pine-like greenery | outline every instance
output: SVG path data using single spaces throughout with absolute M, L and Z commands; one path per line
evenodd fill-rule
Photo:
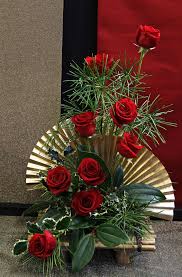
M 97 115 L 97 130 L 100 134 L 104 134 L 110 126 L 114 131 L 113 135 L 118 135 L 120 131 L 118 128 L 114 129 L 114 125 L 111 119 L 109 111 L 118 100 L 122 98 L 129 98 L 134 101 L 138 108 L 138 115 L 135 121 L 129 124 L 123 126 L 122 131 L 131 131 L 137 134 L 142 143 L 149 147 L 147 137 L 157 146 L 160 142 L 165 142 L 163 135 L 163 131 L 169 126 L 176 126 L 176 124 L 166 120 L 166 114 L 173 112 L 171 105 L 167 106 L 164 105 L 160 106 L 159 96 L 153 99 L 146 86 L 143 80 L 147 75 L 137 71 L 140 60 L 136 61 L 132 64 L 126 58 L 123 65 L 120 60 L 115 61 L 109 70 L 106 69 L 107 61 L 103 62 L 103 67 L 102 72 L 99 72 L 95 63 L 95 68 L 87 66 L 85 62 L 82 68 L 75 63 L 71 63 L 71 69 L 69 73 L 70 78 L 66 81 L 69 83 L 70 89 L 63 93 L 68 95 L 68 100 L 66 104 L 62 105 L 64 112 L 61 117 L 60 123 L 63 128 L 67 126 L 74 128 L 73 124 L 69 120 L 73 115 L 81 113 L 84 111 L 94 111 Z

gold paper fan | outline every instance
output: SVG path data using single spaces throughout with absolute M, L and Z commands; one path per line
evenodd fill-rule
M 124 184 L 141 183 L 149 184 L 160 189 L 166 195 L 166 200 L 162 202 L 154 204 L 151 204 L 149 210 L 156 214 L 155 216 L 162 219 L 172 220 L 174 207 L 174 192 L 170 178 L 165 168 L 157 157 L 150 151 L 146 148 L 143 148 L 136 159 L 130 160 L 122 157 L 120 161 L 124 171 Z M 47 153 L 50 145 L 53 145 L 54 149 L 59 153 L 60 157 L 63 157 L 65 148 L 70 144 L 74 148 L 76 144 L 82 142 L 80 139 L 73 140 L 74 136 L 74 130 L 70 129 L 63 129 L 59 126 L 55 126 L 44 135 L 41 138 L 37 143 L 32 152 L 27 166 L 26 177 L 26 183 L 29 189 L 33 186 L 40 183 L 39 171 L 43 170 L 47 170 L 50 166 L 54 166 L 56 164 L 51 159 Z M 106 164 L 110 167 L 114 164 L 118 157 L 116 149 L 116 137 L 108 134 L 106 135 L 92 137 L 89 141 L 90 146 L 105 160 Z

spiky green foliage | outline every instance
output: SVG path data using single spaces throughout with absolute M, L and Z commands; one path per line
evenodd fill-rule
M 163 134 L 167 126 L 176 126 L 176 124 L 166 120 L 166 115 L 172 112 L 171 106 L 160 106 L 158 96 L 153 100 L 151 96 L 146 91 L 146 86 L 143 80 L 146 76 L 146 75 L 137 70 L 138 61 L 135 61 L 132 65 L 126 58 L 122 64 L 120 60 L 114 62 L 109 70 L 106 70 L 107 60 L 103 64 L 103 68 L 102 72 L 98 72 L 97 65 L 93 68 L 84 63 L 83 67 L 78 66 L 75 62 L 71 64 L 71 69 L 69 73 L 70 77 L 67 81 L 70 85 L 70 89 L 67 91 L 69 99 L 67 103 L 63 105 L 64 111 L 61 117 L 61 125 L 64 129 L 66 126 L 73 129 L 74 127 L 70 119 L 73 115 L 81 113 L 85 110 L 93 111 L 97 113 L 97 117 L 96 121 L 97 125 L 97 133 L 104 134 L 110 129 L 113 129 L 113 135 L 120 135 L 121 129 L 114 127 L 114 125 L 109 112 L 113 105 L 121 98 L 130 98 L 135 102 L 138 108 L 138 115 L 135 121 L 122 127 L 122 132 L 129 131 L 137 134 L 142 143 L 150 147 L 147 138 L 148 138 L 156 145 L 165 141 Z
M 103 204 L 99 213 L 95 213 L 94 216 L 95 216 L 97 220 L 110 223 L 119 227 L 125 234 L 130 242 L 131 238 L 137 234 L 141 236 L 142 236 L 146 233 L 145 232 L 149 230 L 148 221 L 147 217 L 151 215 L 151 212 L 146 211 L 146 207 L 149 205 L 141 205 L 136 201 L 132 200 L 128 197 L 127 193 L 124 192 L 121 196 L 116 193 L 110 193 L 112 194 L 106 196 L 104 200 Z
M 146 98 L 142 103 L 138 110 L 138 115 L 135 121 L 130 124 L 124 126 L 123 129 L 124 132 L 134 132 L 144 144 L 150 147 L 150 146 L 147 141 L 147 137 L 151 139 L 155 145 L 159 145 L 160 141 L 161 142 L 165 143 L 166 142 L 163 135 L 163 132 L 166 131 L 166 127 L 170 126 L 174 127 L 177 125 L 173 122 L 170 122 L 165 119 L 166 115 L 172 112 L 171 105 L 158 107 L 159 97 L 158 95 L 152 102 L 151 99 L 151 95 L 150 95 L 146 97 Z

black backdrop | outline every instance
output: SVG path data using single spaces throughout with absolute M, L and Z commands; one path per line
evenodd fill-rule
M 61 97 L 63 105 L 67 98 L 65 92 L 69 88 L 67 83 L 63 81 L 68 79 L 67 72 L 68 74 L 70 62 L 74 60 L 74 61 L 80 65 L 82 64 L 85 57 L 89 55 L 96 54 L 97 50 L 97 14 L 98 0 L 76 0 L 78 1 L 70 0 L 65 0 L 64 3 L 63 33 L 62 63 L 62 95 Z

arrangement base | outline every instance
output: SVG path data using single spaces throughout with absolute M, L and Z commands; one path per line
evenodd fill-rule
M 123 266 L 127 265 L 131 263 L 131 257 L 133 250 L 116 250 L 114 251 L 115 253 L 115 257 L 117 264 Z
M 141 240 L 137 242 L 136 239 L 137 238 L 133 238 L 130 243 L 126 244 L 121 244 L 111 249 L 114 250 L 115 258 L 118 265 L 129 265 L 127 264 L 131 263 L 131 259 L 133 255 L 135 250 L 138 250 L 138 252 L 145 251 L 155 251 L 156 248 L 155 243 L 156 236 L 154 231 L 152 227 L 152 225 L 150 225 L 149 232 L 147 232 L 143 238 Z M 96 244 L 96 248 L 107 248 L 99 242 L 99 243 Z
M 155 243 L 156 236 L 154 231 L 152 227 L 152 225 L 150 225 L 149 232 L 148 231 L 142 239 L 141 239 L 140 243 L 137 243 L 136 238 L 134 238 L 127 244 L 121 244 L 115 247 L 111 248 L 107 247 L 100 242 L 97 242 L 96 245 L 96 249 L 110 249 L 114 251 L 114 253 L 115 259 L 118 265 L 125 266 L 131 263 L 133 255 L 136 250 L 138 250 L 138 252 L 145 251 L 155 251 L 156 248 Z M 62 243 L 63 246 L 68 247 L 68 242 L 63 242 L 65 243 Z

